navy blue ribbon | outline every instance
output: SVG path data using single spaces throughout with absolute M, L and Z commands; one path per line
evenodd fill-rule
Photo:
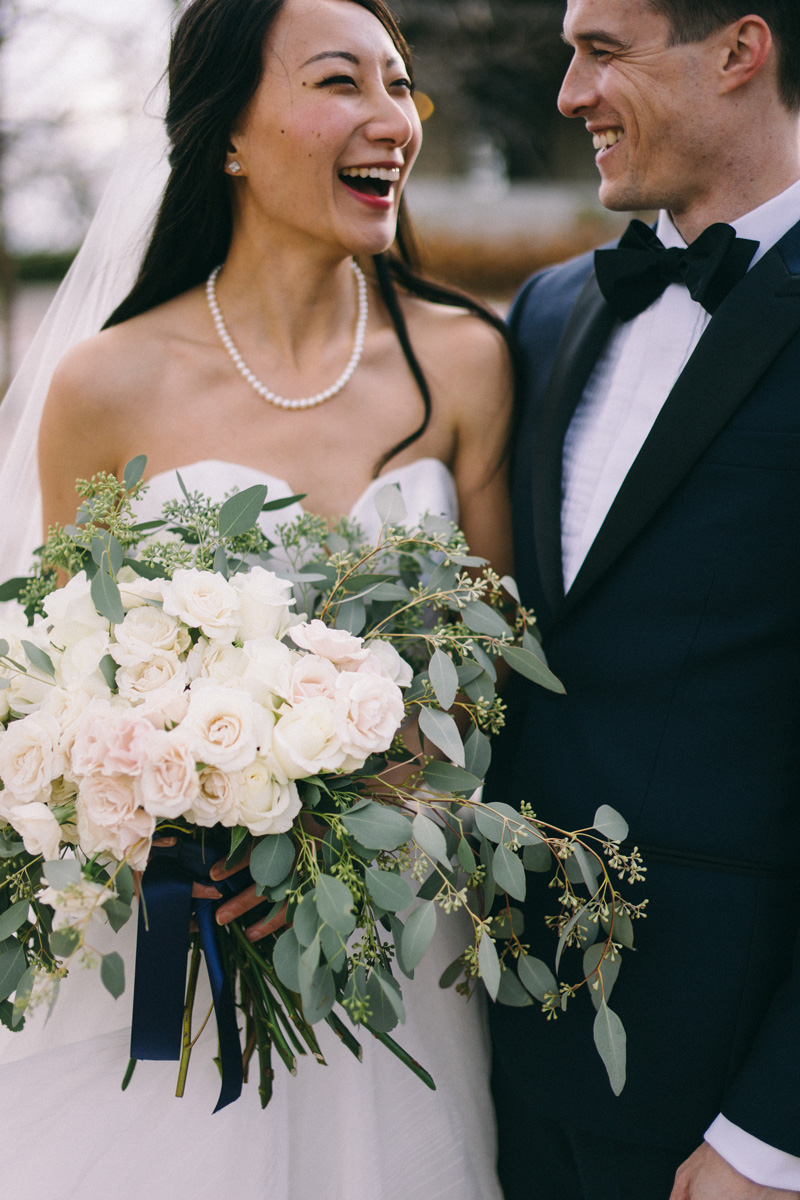
M 244 870 L 225 883 L 211 880 L 209 871 L 214 862 L 225 856 L 230 836 L 213 830 L 198 838 L 178 836 L 176 846 L 155 848 L 142 880 L 139 909 L 130 1056 L 135 1059 L 180 1061 L 182 1049 L 183 1021 L 191 917 L 195 917 L 211 985 L 218 1030 L 222 1084 L 215 1112 L 239 1098 L 243 1084 L 243 1065 L 234 998 L 224 969 L 215 915 L 221 900 L 192 900 L 192 883 L 210 885 L 231 896 L 252 882 L 248 871 Z

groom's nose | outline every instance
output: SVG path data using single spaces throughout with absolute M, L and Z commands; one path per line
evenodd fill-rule
M 594 82 L 593 62 L 575 53 L 562 83 L 558 98 L 558 109 L 565 117 L 580 117 L 597 105 L 598 99 L 597 89 Z

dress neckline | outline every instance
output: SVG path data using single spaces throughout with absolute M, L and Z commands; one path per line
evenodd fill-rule
M 288 481 L 259 468 L 229 460 L 211 458 L 183 464 L 155 474 L 144 480 L 147 487 L 159 480 L 170 478 L 176 474 L 196 469 L 220 467 L 234 469 L 238 472 L 246 472 L 252 476 L 255 482 L 266 482 L 273 489 L 268 498 L 277 499 L 295 494 Z M 442 473 L 450 484 L 454 486 L 454 477 L 449 467 L 439 459 L 431 456 L 426 456 L 383 472 L 369 483 L 367 487 L 357 498 L 345 516 L 352 518 L 375 492 L 387 484 L 391 484 L 399 476 L 416 471 L 423 466 L 427 469 L 432 464 Z M 296 505 L 304 514 L 313 515 L 307 511 L 299 500 Z M 276 495 L 275 491 L 283 494 Z

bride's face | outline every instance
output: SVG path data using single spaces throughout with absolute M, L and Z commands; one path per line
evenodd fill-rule
M 355 254 L 375 254 L 387 249 L 393 242 L 400 194 L 421 144 L 421 128 L 403 61 L 386 29 L 369 11 L 348 0 L 288 0 L 274 26 L 265 50 L 265 69 L 258 90 L 232 133 L 231 144 L 243 169 L 235 184 L 236 230 L 243 235 L 257 237 L 259 228 L 279 226 L 282 240 L 313 239 Z

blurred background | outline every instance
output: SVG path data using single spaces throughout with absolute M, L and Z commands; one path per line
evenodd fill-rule
M 425 144 L 408 191 L 409 206 L 420 238 L 426 270 L 440 279 L 465 287 L 504 310 L 520 283 L 535 270 L 606 241 L 624 228 L 626 216 L 608 213 L 599 205 L 592 145 L 582 123 L 560 117 L 555 100 L 570 53 L 559 37 L 565 0 L 389 0 L 415 55 L 418 86 L 434 100 L 435 112 L 425 124 Z M 0 395 L 81 240 L 131 124 L 164 66 L 170 26 L 180 0 L 0 0 Z

